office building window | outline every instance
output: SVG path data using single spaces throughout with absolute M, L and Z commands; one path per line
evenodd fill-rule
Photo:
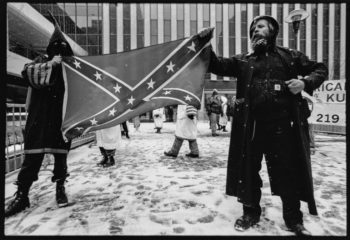
M 137 48 L 145 47 L 144 46 L 144 4 L 137 4 Z
M 323 4 L 323 42 L 323 64 L 324 62 L 327 66 L 328 64 L 328 60 L 329 56 L 328 51 L 329 45 L 328 47 L 329 41 L 329 5 L 327 4 Z M 329 69 L 329 73 L 330 72 L 334 69 Z
M 171 5 L 169 4 L 164 4 L 163 8 L 164 18 L 164 42 L 168 42 L 171 41 Z
M 311 30 L 311 56 L 308 56 L 313 60 L 317 60 L 317 5 L 315 4 L 311 4 L 311 20 L 312 25 Z
M 266 3 L 265 6 L 265 13 L 266 15 L 270 15 L 271 17 L 272 13 L 272 8 L 271 3 Z
M 242 3 L 241 6 L 241 39 L 237 39 L 237 41 L 241 41 L 241 49 L 242 53 L 247 52 L 248 50 L 248 43 L 247 43 L 249 35 L 248 32 L 247 27 L 248 29 L 247 22 L 247 4 Z M 257 4 L 256 4 L 256 5 L 260 6 Z
M 117 51 L 117 21 L 116 8 L 116 4 L 110 4 L 109 6 L 110 24 L 110 53 L 116 53 Z
M 299 28 L 300 34 L 300 51 L 304 53 L 306 52 L 306 20 L 302 20 L 304 21 L 301 21 L 300 26 L 300 30 Z M 300 8 L 305 10 L 306 8 L 306 4 L 302 4 L 301 3 Z
M 229 25 L 229 56 L 231 56 L 235 54 L 235 5 L 233 4 L 229 4 L 228 7 Z
M 339 4 L 335 4 L 335 16 L 334 43 L 334 79 L 339 79 L 340 77 L 340 14 L 341 16 L 340 6 Z
M 197 33 L 197 4 L 190 4 L 190 35 L 193 35 Z
M 177 39 L 181 39 L 184 38 L 184 4 L 179 4 L 175 5 L 177 6 Z
M 123 43 L 124 47 L 124 51 L 129 51 L 131 46 L 130 28 L 131 21 L 130 20 L 130 4 L 123 4 L 123 33 L 124 39 Z
M 210 8 L 209 4 L 203 4 L 203 27 L 205 28 L 210 27 Z
M 279 24 L 279 32 L 277 38 L 277 45 L 283 46 L 283 22 L 284 24 L 283 15 L 283 4 L 277 4 L 277 20 Z
M 158 5 L 156 4 L 150 4 L 151 9 L 150 10 L 151 17 L 150 21 L 151 35 L 151 45 L 157 44 L 158 42 Z

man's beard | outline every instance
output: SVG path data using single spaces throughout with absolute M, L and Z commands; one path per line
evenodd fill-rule
M 254 35 L 251 40 L 251 48 L 255 53 L 259 54 L 264 53 L 267 51 L 271 44 L 270 38 L 269 37 L 265 37 L 257 34 L 258 35 Z

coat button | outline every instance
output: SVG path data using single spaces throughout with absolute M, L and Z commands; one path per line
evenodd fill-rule
M 242 180 L 239 180 L 239 183 L 242 183 Z
M 247 84 L 247 88 L 248 87 L 251 85 Z
M 247 104 L 244 106 L 248 107 L 250 105 Z
M 244 129 L 246 126 L 246 124 L 243 124 Z

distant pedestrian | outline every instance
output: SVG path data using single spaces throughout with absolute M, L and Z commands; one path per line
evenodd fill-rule
M 157 133 L 161 133 L 161 130 L 163 126 L 163 122 L 165 121 L 165 112 L 164 108 L 159 108 L 154 110 L 153 110 L 152 114 L 153 116 L 156 132 Z
M 227 132 L 226 128 L 227 122 L 228 124 L 227 107 L 227 101 L 228 101 L 226 97 L 224 96 L 219 96 L 221 97 L 222 105 L 222 113 L 220 114 L 219 121 L 219 129 L 217 130 L 222 130 L 223 132 Z
M 207 113 L 209 117 L 210 122 L 210 126 L 212 134 L 213 137 L 218 136 L 217 132 L 216 134 L 217 126 L 218 124 L 219 126 L 219 117 L 222 112 L 222 102 L 217 90 L 215 88 L 212 93 L 212 95 L 209 99 L 206 106 Z
M 110 167 L 114 165 L 115 165 L 115 161 L 114 157 L 116 150 L 117 146 L 120 145 L 121 136 L 121 132 L 120 125 L 119 125 L 108 128 L 99 130 L 96 131 L 96 135 L 97 145 L 99 148 L 103 158 L 102 159 L 97 165 L 99 166 L 106 167 Z
M 133 118 L 133 120 L 135 131 L 139 132 L 140 124 L 140 116 L 137 116 Z
M 121 124 L 122 126 L 122 131 L 121 131 L 123 136 L 124 136 L 129 139 L 130 138 L 129 133 L 127 121 L 126 121 Z
M 199 158 L 199 151 L 197 142 L 196 137 L 197 139 L 197 109 L 190 105 L 178 105 L 177 112 L 177 117 L 175 135 L 175 139 L 171 149 L 163 153 L 167 156 L 177 157 L 181 147 L 184 140 L 188 140 L 189 143 L 190 153 L 185 155 L 192 158 Z

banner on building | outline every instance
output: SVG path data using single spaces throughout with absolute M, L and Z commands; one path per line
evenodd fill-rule
M 71 57 L 64 59 L 64 72 L 66 88 L 66 95 L 62 128 L 64 136 L 69 139 L 75 138 L 88 132 L 111 127 L 144 113 L 160 107 L 176 104 L 188 104 L 200 109 L 200 103 L 204 86 L 204 78 L 209 62 L 209 50 L 211 34 L 201 39 L 197 34 L 188 38 L 121 53 L 95 56 Z
M 327 125 L 332 126 L 345 126 L 345 103 L 346 99 L 345 86 L 345 80 L 330 80 L 324 82 L 319 88 L 314 91 L 313 96 L 316 100 L 313 106 L 313 110 L 311 115 L 309 119 L 308 119 L 310 123 L 315 124 Z

